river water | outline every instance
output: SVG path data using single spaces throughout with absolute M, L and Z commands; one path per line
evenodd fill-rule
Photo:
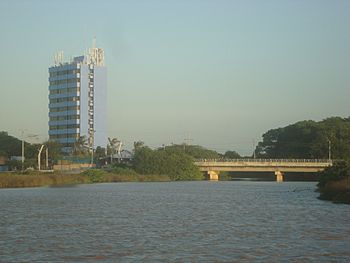
M 316 184 L 308 182 L 248 182 L 242 181 L 212 182 L 135 183 L 125 183 L 82 185 L 71 187 L 13 189 L 0 189 L 0 262 L 350 262 L 350 206 L 318 200 L 315 192 Z

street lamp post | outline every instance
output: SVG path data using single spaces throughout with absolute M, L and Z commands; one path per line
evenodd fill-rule
M 255 152 L 256 148 L 256 144 L 255 139 L 252 139 L 253 151 L 253 159 L 256 159 L 256 150 Z
M 331 161 L 331 141 L 328 137 L 328 160 Z
M 96 131 L 94 129 L 92 132 L 92 136 L 90 138 L 91 154 L 91 168 L 92 168 L 94 161 L 94 136 Z
M 41 168 L 41 153 L 45 145 L 41 145 L 41 146 L 38 153 L 38 169 L 40 172 Z
M 46 167 L 47 171 L 49 169 L 48 166 L 49 168 L 48 159 L 48 153 L 49 155 L 48 151 L 48 147 L 46 147 Z
M 93 166 L 94 160 L 94 148 L 92 145 L 91 150 L 91 168 Z
M 25 139 L 24 133 L 26 130 L 27 129 L 23 129 L 19 130 L 21 131 L 22 142 L 21 157 L 22 168 L 21 166 L 22 173 L 24 170 L 24 162 L 25 156 L 24 158 L 25 150 L 25 144 L 24 137 Z M 27 140 L 29 138 L 33 138 L 38 139 L 38 135 L 32 134 L 27 134 L 26 136 Z
M 21 169 L 23 173 L 24 167 L 24 133 L 22 130 L 22 155 L 21 159 L 22 165 L 22 169 Z

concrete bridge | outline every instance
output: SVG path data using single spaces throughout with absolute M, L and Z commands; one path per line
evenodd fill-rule
M 221 160 L 213 159 L 204 159 L 200 160 L 196 160 L 194 164 L 199 167 L 200 171 L 207 172 L 210 180 L 218 180 L 219 173 L 222 171 L 251 172 L 274 172 L 276 176 L 276 182 L 283 182 L 283 174 L 286 172 L 309 172 L 313 173 L 324 170 L 327 166 L 332 166 L 332 160 L 316 159 L 219 159 Z

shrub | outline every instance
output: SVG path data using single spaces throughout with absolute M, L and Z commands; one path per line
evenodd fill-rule
M 117 168 L 113 168 L 111 171 L 112 174 L 125 175 L 137 176 L 140 175 L 133 170 L 134 169 L 127 168 L 115 167 Z
M 165 151 L 164 149 L 152 150 L 147 147 L 142 147 L 135 152 L 134 161 L 134 167 L 136 171 L 140 174 L 149 175 L 167 175 L 170 179 L 175 181 L 184 180 L 199 180 L 203 179 L 202 173 L 199 171 L 198 167 L 194 165 L 192 157 L 188 155 L 183 151 L 176 149 L 167 148 Z
M 108 173 L 102 170 L 94 169 L 89 170 L 85 171 L 81 174 L 89 178 L 89 181 L 92 183 L 106 182 L 107 176 L 108 178 Z
M 328 182 L 332 182 L 341 180 L 350 177 L 350 164 L 346 161 L 341 160 L 343 161 L 338 161 L 333 164 L 333 166 L 328 167 L 323 171 L 319 173 L 319 180 L 318 187 L 321 187 L 319 188 L 325 187 Z
M 329 200 L 338 203 L 345 203 L 350 204 L 350 166 L 349 162 L 343 161 L 338 161 L 331 167 L 326 168 L 323 172 L 320 173 L 320 177 L 318 185 L 318 189 L 320 193 L 320 199 L 325 200 Z

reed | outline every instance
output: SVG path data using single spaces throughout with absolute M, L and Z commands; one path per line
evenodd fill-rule
M 57 173 L 53 174 L 29 173 L 19 174 L 21 173 L 0 173 L 0 188 L 9 188 L 30 187 L 45 186 L 54 185 L 75 184 L 84 183 L 88 183 L 87 179 L 80 175 L 64 174 Z
M 319 198 L 323 200 L 328 200 L 332 201 L 336 203 L 343 203 L 350 204 L 350 178 L 344 178 L 344 179 L 336 181 L 331 181 L 326 183 L 324 187 L 320 187 L 319 189 L 320 193 L 320 197 Z
M 83 184 L 93 183 L 114 182 L 158 182 L 171 181 L 168 175 L 142 175 L 138 174 L 132 170 L 117 170 L 107 171 L 94 169 L 96 170 L 88 170 L 78 174 L 67 174 L 55 172 L 56 173 L 40 173 L 36 172 L 18 173 L 0 173 L 0 188 L 16 188 L 29 187 L 52 186 L 62 185 Z

